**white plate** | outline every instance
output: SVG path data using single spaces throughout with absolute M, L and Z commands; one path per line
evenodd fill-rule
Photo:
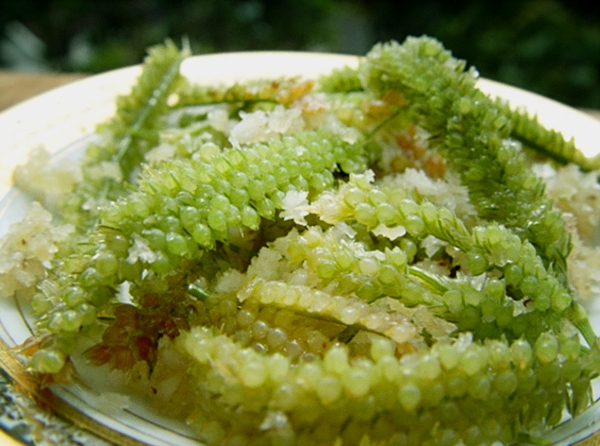
M 40 95 L 0 113 L 0 235 L 6 232 L 8 225 L 22 218 L 28 200 L 11 186 L 11 173 L 15 166 L 24 162 L 31 148 L 42 145 L 53 155 L 53 162 L 80 152 L 93 137 L 95 125 L 113 114 L 116 95 L 127 93 L 140 72 L 140 66 L 135 66 L 84 79 Z M 250 53 L 231 53 L 192 57 L 182 63 L 182 73 L 191 80 L 206 85 L 226 84 L 253 79 L 295 75 L 310 79 L 344 65 L 357 66 L 358 57 L 315 53 L 273 52 Z M 55 394 L 84 414 L 89 428 L 107 426 L 118 433 L 116 439 L 125 442 L 136 441 L 158 445 L 175 444 L 197 444 L 191 431 L 183 424 L 170 422 L 146 411 L 143 406 L 134 404 L 126 410 L 105 405 L 97 409 L 98 393 L 75 386 L 65 387 L 56 386 L 52 389 Z M 578 147 L 587 155 L 594 155 L 600 152 L 600 122 L 590 116 L 544 97 L 502 84 L 483 79 L 479 83 L 480 88 L 494 96 L 505 98 L 515 107 L 523 107 L 531 113 L 536 113 L 544 125 L 561 131 L 568 138 L 574 137 Z M 30 322 L 27 312 L 14 301 L 2 298 L 0 302 L 0 339 L 9 347 L 14 347 L 31 335 Z M 600 418 L 596 410 L 591 410 L 588 415 L 557 430 L 555 444 L 568 444 L 590 435 L 594 430 L 593 423 Z M 572 430 L 580 432 L 574 436 Z

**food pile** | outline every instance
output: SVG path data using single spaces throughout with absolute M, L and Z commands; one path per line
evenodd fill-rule
M 25 219 L 4 237 L 0 261 L 0 293 L 29 302 L 37 318 L 37 334 L 18 350 L 43 385 L 66 382 L 89 364 L 121 375 L 133 394 L 143 394 L 156 409 L 189 422 L 203 442 L 212 445 L 473 445 L 539 441 L 567 412 L 575 416 L 591 405 L 590 381 L 600 372 L 600 349 L 581 301 L 595 292 L 594 269 L 600 266 L 600 253 L 592 245 L 600 214 L 597 160 L 588 160 L 558 133 L 541 127 L 534 118 L 482 93 L 476 86 L 477 74 L 429 36 L 376 45 L 355 68 L 347 67 L 313 81 L 295 78 L 259 80 L 228 86 L 193 85 L 178 72 L 187 53 L 169 42 L 151 49 L 139 79 L 129 95 L 118 99 L 116 116 L 98 128 L 98 140 L 89 146 L 81 163 L 71 169 L 48 168 L 38 155 L 15 172 L 15 182 L 36 199 Z

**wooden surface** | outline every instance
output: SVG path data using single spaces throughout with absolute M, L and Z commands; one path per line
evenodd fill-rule
M 28 73 L 0 70 L 0 111 L 36 95 L 51 89 L 74 81 L 86 77 L 85 74 L 40 73 Z

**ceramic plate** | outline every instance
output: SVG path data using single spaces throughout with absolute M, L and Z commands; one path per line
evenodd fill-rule
M 35 427 L 27 426 L 33 417 L 39 422 L 42 410 L 32 403 L 27 403 L 26 396 L 14 390 L 15 385 L 22 391 L 29 392 L 74 424 L 68 435 L 76 439 L 89 434 L 85 444 L 102 439 L 122 444 L 185 445 L 199 444 L 191 431 L 184 425 L 156 416 L 134 401 L 124 407 L 117 404 L 103 404 L 102 380 L 92 380 L 89 386 L 53 386 L 50 392 L 39 392 L 28 379 L 19 363 L 12 359 L 7 350 L 18 345 L 31 335 L 31 317 L 15 300 L 0 296 L 0 363 L 5 373 L 0 373 L 0 388 L 3 397 L 0 401 L 0 428 L 25 442 L 30 441 Z M 24 162 L 30 150 L 42 144 L 52 155 L 52 162 L 59 163 L 66 157 L 76 157 L 94 137 L 95 126 L 115 112 L 114 101 L 117 95 L 127 93 L 141 71 L 139 65 L 84 79 L 36 97 L 0 113 L 0 235 L 4 234 L 10 224 L 21 219 L 29 201 L 11 186 L 11 173 L 15 166 Z M 231 53 L 192 57 L 182 64 L 182 73 L 191 80 L 203 84 L 225 84 L 252 79 L 296 75 L 311 79 L 345 65 L 356 66 L 359 59 L 351 56 L 310 53 L 276 52 Z M 600 122 L 585 114 L 546 98 L 502 84 L 483 79 L 478 84 L 486 92 L 509 100 L 512 106 L 525 108 L 532 113 L 537 113 L 540 121 L 547 126 L 561 131 L 568 138 L 574 137 L 578 147 L 589 156 L 600 152 Z M 596 430 L 594 424 L 600 417 L 599 408 L 593 407 L 583 417 L 559 427 L 553 434 L 554 444 L 572 444 L 591 435 Z M 62 419 L 49 418 L 41 427 L 49 431 L 59 423 L 63 432 L 66 424 Z M 596 327 L 600 327 L 600 311 L 594 313 Z

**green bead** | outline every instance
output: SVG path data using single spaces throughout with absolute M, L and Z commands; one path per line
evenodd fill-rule
M 95 269 L 100 276 L 104 278 L 114 275 L 118 269 L 118 261 L 116 257 L 112 253 L 108 252 L 104 252 L 94 257 L 94 265 Z
M 512 395 L 517 389 L 519 383 L 516 374 L 511 370 L 503 370 L 496 375 L 493 383 L 495 388 L 500 394 L 505 395 Z
M 204 247 L 210 247 L 213 243 L 213 239 L 212 232 L 209 227 L 199 222 L 193 226 L 192 232 L 192 236 L 195 242 Z
M 187 241 L 186 237 L 177 233 L 171 232 L 166 235 L 166 243 L 167 249 L 172 255 L 182 256 L 186 254 L 188 250 Z
M 317 265 L 316 271 L 320 278 L 325 279 L 330 279 L 334 277 L 338 271 L 336 266 L 334 262 L 328 261 L 320 261 Z
M 519 286 L 523 277 L 523 272 L 522 268 L 518 265 L 514 263 L 509 263 L 504 269 L 505 278 L 507 282 L 512 284 L 516 286 Z
M 63 312 L 62 315 L 61 325 L 60 329 L 61 331 L 73 333 L 78 331 L 81 327 L 83 319 L 83 315 L 77 310 L 71 309 Z
M 540 285 L 538 279 L 534 276 L 529 275 L 523 278 L 521 285 L 521 288 L 526 295 L 532 296 L 536 293 L 539 288 Z
M 405 217 L 403 224 L 405 227 L 407 232 L 411 235 L 415 237 L 420 237 L 425 231 L 425 223 L 422 218 L 418 215 L 414 214 L 410 214 Z
M 219 194 L 215 194 L 211 199 L 211 200 L 210 204 L 212 208 L 225 212 L 228 210 L 230 204 L 229 200 L 226 196 Z
M 136 219 L 145 218 L 151 213 L 151 209 L 148 202 L 143 195 L 139 194 L 132 194 L 128 200 L 127 209 L 128 212 L 131 217 Z
M 477 276 L 485 272 L 488 268 L 488 262 L 485 255 L 481 252 L 477 251 L 470 251 L 467 255 L 467 264 L 473 275 Z
M 223 211 L 218 210 L 214 210 L 209 213 L 207 221 L 209 227 L 214 230 L 218 232 L 225 232 L 227 229 L 227 220 Z
M 344 197 L 344 201 L 350 206 L 354 208 L 355 207 L 362 203 L 365 203 L 367 199 L 367 194 L 362 190 L 356 187 L 352 187 L 345 191 Z
M 88 267 L 80 274 L 79 281 L 82 286 L 87 288 L 91 288 L 101 283 L 102 281 L 102 277 L 96 269 L 92 267 Z
M 31 303 L 34 313 L 40 315 L 45 313 L 52 308 L 52 301 L 45 296 L 41 293 L 35 293 L 32 297 Z
M 52 349 L 40 349 L 31 357 L 30 363 L 32 368 L 39 373 L 56 374 L 65 366 L 66 356 L 60 351 Z
M 84 302 L 86 299 L 86 294 L 84 290 L 79 287 L 72 286 L 67 288 L 63 294 L 62 298 L 63 302 L 69 306 L 69 307 L 73 308 Z
M 109 237 L 106 241 L 107 248 L 116 256 L 126 256 L 129 248 L 130 244 L 128 240 L 125 236 L 119 234 L 115 234 L 114 236 Z
M 535 344 L 535 354 L 542 363 L 547 363 L 553 361 L 556 357 L 558 353 L 559 349 L 559 345 L 557 337 L 550 333 L 546 332 L 540 335 Z
M 185 206 L 180 209 L 180 217 L 182 224 L 185 229 L 189 230 L 194 227 L 197 222 L 201 219 L 201 213 L 196 207 L 192 206 Z
M 533 350 L 530 344 L 526 340 L 522 339 L 518 339 L 511 345 L 512 361 L 515 367 L 523 370 L 529 367 L 531 361 L 533 356 Z
M 411 383 L 407 383 L 400 388 L 398 392 L 398 399 L 401 405 L 406 411 L 411 412 L 417 409 L 421 400 L 421 392 L 418 386 Z
M 376 205 L 376 211 L 377 219 L 382 223 L 386 225 L 391 227 L 396 225 L 399 219 L 399 214 L 395 207 L 388 203 L 381 203 Z
M 166 254 L 160 251 L 155 252 L 156 256 L 155 260 L 151 264 L 150 266 L 153 271 L 159 274 L 165 274 L 170 271 L 172 267 L 169 259 Z
M 239 188 L 234 188 L 231 192 L 229 198 L 232 204 L 239 208 L 241 208 L 249 204 L 250 199 L 249 195 L 246 189 L 241 187 Z
M 253 207 L 249 206 L 244 206 L 241 211 L 241 221 L 243 225 L 249 228 L 254 230 L 258 230 L 260 225 L 261 219 L 258 213 Z
M 354 214 L 357 222 L 366 226 L 370 228 L 377 226 L 378 222 L 376 209 L 372 206 L 367 203 L 359 203 L 354 210 Z
M 152 250 L 161 250 L 165 248 L 166 244 L 166 236 L 165 232 L 157 228 L 150 228 L 142 230 L 142 236 L 147 240 L 149 245 Z
M 264 197 L 265 193 L 265 186 L 263 182 L 259 179 L 255 179 L 250 182 L 247 187 L 248 194 L 251 200 L 259 200 Z
M 268 198 L 264 197 L 257 201 L 256 201 L 254 205 L 259 214 L 265 218 L 272 219 L 275 213 L 275 206 L 272 200 Z
M 570 307 L 572 301 L 572 297 L 567 291 L 560 289 L 553 293 L 551 297 L 551 306 L 555 312 L 561 313 L 566 310 Z
M 491 297 L 495 300 L 499 302 L 503 300 L 506 293 L 504 281 L 496 279 L 491 279 L 486 282 L 485 287 L 485 292 Z

